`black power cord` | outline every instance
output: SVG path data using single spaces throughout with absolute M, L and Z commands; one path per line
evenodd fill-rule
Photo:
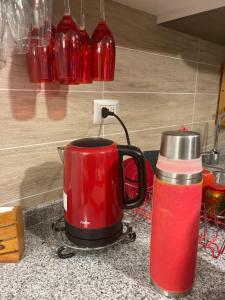
M 113 112 L 108 109 L 109 108 L 103 107 L 101 110 L 101 114 L 103 119 L 107 118 L 108 116 L 112 116 L 116 118 L 119 121 L 125 132 L 126 137 L 127 141 L 127 144 L 130 145 L 131 145 L 130 140 L 130 139 L 127 128 L 126 127 L 122 120 Z
M 124 129 L 127 141 L 127 144 L 130 145 L 131 145 L 130 140 L 129 134 L 127 129 L 125 125 L 121 119 L 113 112 L 108 109 L 109 108 L 103 107 L 101 110 L 101 114 L 103 119 L 107 118 L 108 116 L 112 116 L 116 118 L 119 121 L 123 128 Z M 136 183 L 139 181 L 135 180 L 134 180 L 126 176 L 125 178 L 132 182 Z M 136 165 L 136 162 L 135 163 Z
M 101 114 L 103 119 L 107 118 L 108 116 L 112 116 L 116 118 L 119 121 L 123 128 L 124 129 L 127 141 L 127 144 L 130 145 L 131 145 L 130 140 L 129 134 L 127 129 L 125 125 L 121 119 L 113 112 L 108 109 L 109 108 L 103 107 L 101 110 Z M 134 180 L 126 176 L 125 178 L 134 183 L 136 183 L 139 181 L 135 180 Z M 136 162 L 135 163 L 136 165 Z

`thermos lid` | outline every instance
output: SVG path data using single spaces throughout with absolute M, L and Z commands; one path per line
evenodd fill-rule
M 162 135 L 161 141 L 160 154 L 160 155 L 169 159 L 178 160 L 189 160 L 196 159 L 200 157 L 200 134 L 196 132 L 190 131 L 165 131 Z

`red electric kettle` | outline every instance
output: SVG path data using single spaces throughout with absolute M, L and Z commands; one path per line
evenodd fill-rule
M 118 145 L 111 140 L 100 138 L 86 138 L 75 140 L 65 147 L 58 147 L 61 157 L 64 162 L 64 208 L 65 230 L 68 239 L 79 246 L 91 248 L 100 247 L 113 243 L 119 238 L 123 230 L 122 221 L 124 208 L 129 209 L 135 208 L 141 205 L 145 199 L 146 189 L 145 160 L 143 154 L 140 149 L 134 146 L 126 145 Z M 131 200 L 126 198 L 124 189 L 123 159 L 124 155 L 133 157 L 138 167 L 139 193 L 137 197 Z M 64 153 L 62 158 L 62 149 Z

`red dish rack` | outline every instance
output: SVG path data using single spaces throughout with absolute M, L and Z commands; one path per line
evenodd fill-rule
M 225 251 L 225 211 L 221 212 L 221 214 L 214 217 L 210 217 L 203 203 L 202 207 L 200 221 L 199 244 L 199 249 L 207 251 L 214 259 L 218 259 Z M 146 200 L 142 206 L 131 211 L 131 215 L 133 223 L 138 223 L 142 222 L 146 224 L 146 225 L 151 224 L 151 192 L 148 190 Z M 137 189 L 136 185 L 132 187 Z
M 204 249 L 210 252 L 213 258 L 218 259 L 225 251 L 225 210 L 223 211 L 218 215 L 214 212 L 214 217 L 210 216 L 204 204 L 202 206 L 201 221 L 200 225 L 199 245 Z M 211 215 L 211 210 L 210 213 Z

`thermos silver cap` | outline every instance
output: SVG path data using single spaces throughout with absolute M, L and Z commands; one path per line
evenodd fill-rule
M 160 155 L 169 159 L 180 160 L 189 160 L 196 159 L 200 157 L 200 134 L 196 132 L 190 131 L 165 131 L 162 135 L 161 141 L 160 154 Z

